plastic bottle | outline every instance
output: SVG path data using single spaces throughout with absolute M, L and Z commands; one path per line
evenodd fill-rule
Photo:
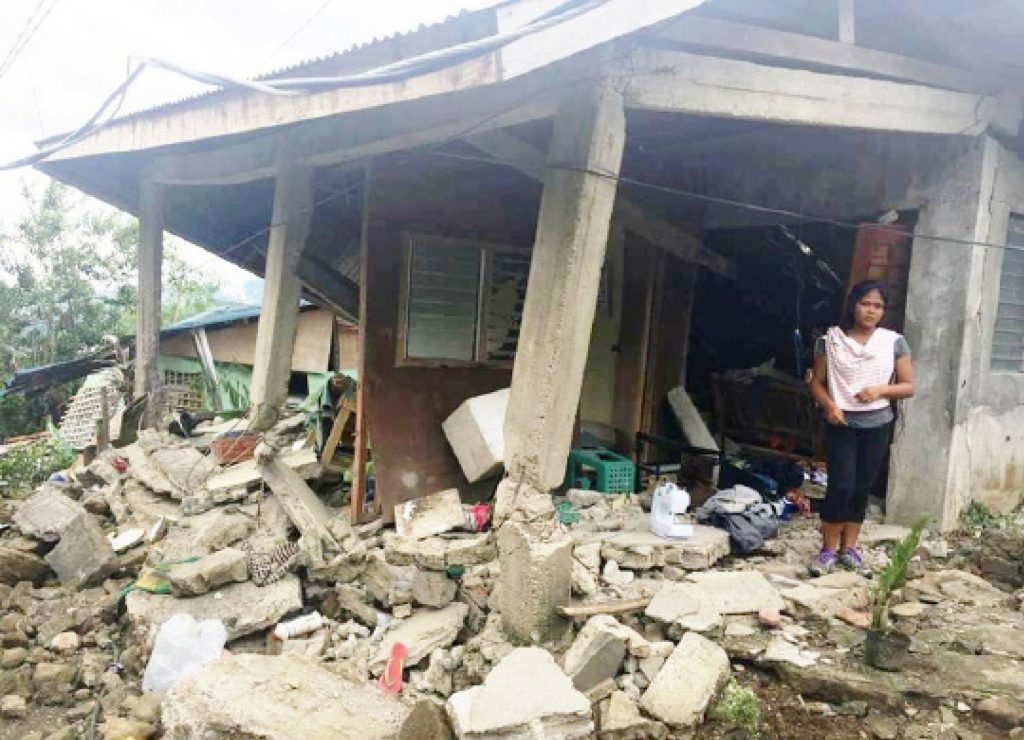
M 324 619 L 318 611 L 313 612 L 279 624 L 274 628 L 274 636 L 281 641 L 313 632 L 324 626 Z

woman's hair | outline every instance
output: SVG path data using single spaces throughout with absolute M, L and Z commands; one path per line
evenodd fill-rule
M 855 325 L 855 307 L 864 296 L 873 291 L 878 291 L 882 299 L 883 304 L 888 304 L 888 288 L 881 280 L 864 280 L 854 285 L 848 296 L 840 323 L 840 327 L 846 332 Z

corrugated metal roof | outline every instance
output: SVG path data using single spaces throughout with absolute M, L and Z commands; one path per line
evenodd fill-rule
M 197 314 L 165 327 L 161 331 L 162 336 L 188 330 L 233 324 L 258 318 L 261 311 L 261 306 L 256 304 L 248 305 L 219 306 Z M 300 303 L 300 310 L 308 310 L 317 307 L 303 299 Z
M 447 30 L 454 30 L 461 25 L 467 25 L 493 15 L 494 8 L 507 3 L 497 2 L 491 6 L 475 11 L 463 10 L 456 15 L 451 15 L 438 22 L 420 25 L 416 28 L 405 32 L 397 32 L 368 42 L 358 43 L 338 52 L 305 60 L 261 75 L 253 79 L 260 81 L 312 75 L 319 70 L 318 74 L 339 73 L 338 67 L 353 59 L 354 56 L 391 45 L 406 44 L 421 37 Z M 152 114 L 183 105 L 209 100 L 219 96 L 246 94 L 241 92 L 217 89 L 184 97 L 139 110 L 114 119 L 118 122 Z M 437 44 L 428 49 L 415 49 L 416 54 L 445 47 L 449 44 Z M 347 72 L 362 71 L 354 68 L 343 70 Z M 403 54 L 394 60 L 407 57 L 413 54 Z M 378 65 L 368 65 L 367 69 Z

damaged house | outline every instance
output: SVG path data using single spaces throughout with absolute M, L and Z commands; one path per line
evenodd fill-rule
M 0 642 L 0 717 L 33 720 L 28 706 L 63 706 L 107 737 L 314 737 L 665 737 L 701 726 L 715 699 L 768 691 L 769 736 L 785 736 L 792 717 L 807 736 L 982 737 L 970 727 L 1024 728 L 1024 541 L 1021 527 L 950 534 L 969 501 L 1011 510 L 1024 492 L 1024 183 L 1019 12 L 1006 0 L 970 7 L 947 0 L 578 0 L 512 0 L 245 83 L 116 119 L 49 149 L 36 167 L 140 218 L 139 318 L 133 370 L 138 439 L 82 460 L 0 514 Z M 876 581 L 850 571 L 808 578 L 806 563 L 821 541 L 801 497 L 763 503 L 757 491 L 723 490 L 740 515 L 766 505 L 778 536 L 744 559 L 731 530 L 674 518 L 685 492 L 662 485 L 662 473 L 719 484 L 738 458 L 814 461 L 822 423 L 805 381 L 815 335 L 835 322 L 849 285 L 869 276 L 889 284 L 888 322 L 908 337 L 917 373 L 916 396 L 900 404 L 883 494 L 887 524 L 872 511 L 860 540 Z M 265 278 L 259 319 L 218 344 L 212 324 L 159 328 L 162 237 L 170 231 Z M 158 427 L 170 354 L 198 373 L 206 353 L 252 364 L 247 432 L 254 460 L 218 460 L 200 450 L 242 420 L 205 421 L 184 439 Z M 326 371 L 354 371 L 322 447 L 302 414 L 285 413 L 309 317 L 338 332 Z M 321 486 L 343 433 L 352 490 Z M 903 640 L 899 669 L 868 645 Z M 668 499 L 673 529 L 659 531 L 656 511 Z
M 266 277 L 257 341 L 252 400 L 260 410 L 282 402 L 301 294 L 360 324 L 361 438 L 372 442 L 382 508 L 465 482 L 439 425 L 466 398 L 512 385 L 512 400 L 505 428 L 507 472 L 545 491 L 561 483 L 576 417 L 612 428 L 620 451 L 630 451 L 636 432 L 659 432 L 667 391 L 686 380 L 687 368 L 715 369 L 715 353 L 757 342 L 765 327 L 711 314 L 772 310 L 743 303 L 743 289 L 777 273 L 775 303 L 793 305 L 785 331 L 801 330 L 796 280 L 781 276 L 786 251 L 768 249 L 764 233 L 782 225 L 847 279 L 879 273 L 891 282 L 919 375 L 917 396 L 902 405 L 888 485 L 888 513 L 901 522 L 926 512 L 948 528 L 968 501 L 1014 502 L 1024 487 L 1024 350 L 1019 253 L 997 246 L 1020 243 L 1024 215 L 1014 29 L 995 3 L 971 14 L 954 3 L 906 4 L 894 24 L 890 4 L 869 0 L 806 12 L 808 2 L 768 3 L 740 0 L 578 3 L 560 20 L 563 2 L 509 2 L 283 71 L 274 78 L 345 77 L 405 61 L 406 73 L 295 97 L 225 90 L 123 117 L 38 165 L 44 172 L 141 217 L 143 234 L 139 393 L 155 385 L 161 232 L 169 230 Z M 891 227 L 841 228 L 869 222 L 891 210 L 899 216 Z

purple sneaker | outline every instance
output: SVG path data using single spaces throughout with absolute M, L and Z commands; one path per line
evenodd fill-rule
M 851 547 L 843 550 L 838 556 L 838 563 L 845 569 L 856 572 L 862 575 L 867 574 L 868 569 L 864 563 L 860 554 L 856 548 Z
M 837 562 L 837 555 L 835 551 L 829 549 L 823 548 L 811 564 L 809 568 L 812 575 L 819 576 L 825 575 L 831 573 L 835 570 Z

